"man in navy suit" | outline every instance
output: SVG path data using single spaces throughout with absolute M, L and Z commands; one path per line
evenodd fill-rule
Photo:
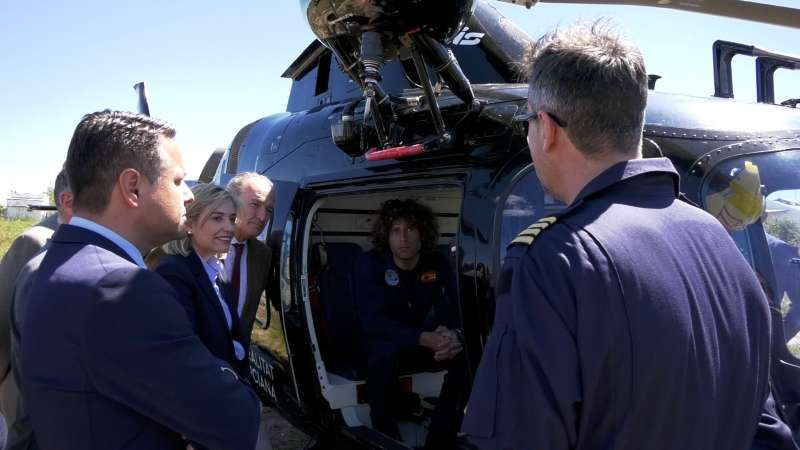
M 74 218 L 55 233 L 50 247 L 39 267 L 22 322 L 22 385 L 38 443 L 42 449 L 143 449 L 185 449 L 187 441 L 207 449 L 248 450 L 255 446 L 260 416 L 258 399 L 225 362 L 212 356 L 194 332 L 172 289 L 159 275 L 145 269 L 141 254 L 179 235 L 185 220 L 185 206 L 193 197 L 183 181 L 185 175 L 179 150 L 174 140 L 174 129 L 160 121 L 131 113 L 105 111 L 86 115 L 75 129 L 65 165 L 74 196 Z

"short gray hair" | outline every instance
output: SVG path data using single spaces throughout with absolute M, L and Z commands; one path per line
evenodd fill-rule
M 641 148 L 642 133 L 647 97 L 647 75 L 643 58 L 637 47 L 613 29 L 607 20 L 602 19 L 591 23 L 579 24 L 562 30 L 557 29 L 539 39 L 530 49 L 523 64 L 529 87 L 529 101 L 532 107 L 552 114 L 567 124 L 565 131 L 575 146 L 586 156 L 597 156 L 607 152 L 634 154 Z
M 201 225 L 207 220 L 210 213 L 220 204 L 226 201 L 231 201 L 238 210 L 238 201 L 230 192 L 223 188 L 213 184 L 197 184 L 191 188 L 195 200 L 191 202 L 186 206 L 186 221 Z M 192 250 L 191 235 L 186 236 L 169 242 L 163 245 L 162 249 L 166 254 L 188 256 Z
M 235 197 L 238 199 L 241 194 L 242 188 L 247 181 L 253 179 L 262 180 L 260 181 L 266 182 L 270 189 L 272 188 L 273 184 L 266 176 L 253 172 L 243 172 L 235 176 L 228 182 L 227 187 L 228 191 Z
M 60 194 L 64 192 L 71 192 L 71 188 L 70 188 L 65 170 L 63 169 L 58 173 L 54 183 L 54 201 L 58 211 L 60 214 L 63 213 L 63 206 L 60 199 Z

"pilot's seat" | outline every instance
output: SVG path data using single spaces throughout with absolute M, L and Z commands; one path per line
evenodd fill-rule
M 317 243 L 312 246 L 310 265 L 310 273 L 318 294 L 317 299 L 312 294 L 312 307 L 320 348 L 327 370 L 350 380 L 359 380 L 364 378 L 366 367 L 366 357 L 361 342 L 353 295 L 353 271 L 355 262 L 362 252 L 361 247 L 354 243 Z

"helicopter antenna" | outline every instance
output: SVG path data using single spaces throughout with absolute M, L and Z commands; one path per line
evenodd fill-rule
M 713 15 L 795 28 L 800 28 L 800 9 L 792 7 L 771 5 L 754 1 L 732 0 L 683 0 L 679 1 L 659 0 L 610 0 L 606 1 L 590 0 L 497 0 L 530 8 L 539 3 L 570 4 L 598 4 L 644 6 L 680 10 Z

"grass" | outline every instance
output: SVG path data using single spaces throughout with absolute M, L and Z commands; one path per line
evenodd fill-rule
M 253 328 L 251 336 L 251 343 L 257 345 L 270 349 L 274 355 L 279 357 L 285 361 L 288 361 L 288 354 L 285 343 L 283 330 L 280 317 L 280 313 L 273 308 L 270 308 L 271 318 L 270 327 L 266 330 L 262 329 L 256 324 Z M 257 315 L 262 320 L 266 313 L 264 297 L 262 296 Z
M 27 229 L 35 225 L 38 221 L 31 219 L 10 219 L 0 218 L 0 260 L 4 256 L 10 246 L 15 238 Z

